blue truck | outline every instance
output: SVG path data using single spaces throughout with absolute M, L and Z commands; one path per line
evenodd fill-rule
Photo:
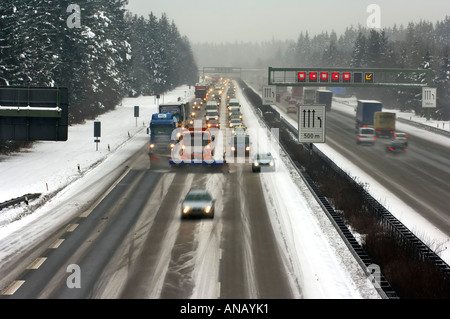
M 169 113 L 173 115 L 175 120 L 177 124 L 176 126 L 179 127 L 184 127 L 186 124 L 188 117 L 190 108 L 189 107 L 189 102 L 177 102 L 173 103 L 163 104 L 159 105 L 159 113 Z
M 356 127 L 356 131 L 363 127 L 369 127 L 374 128 L 374 113 L 382 111 L 382 103 L 378 101 L 372 100 L 357 100 L 356 117 L 356 122 L 355 120 Z
M 172 138 L 172 134 L 173 130 L 177 127 L 177 121 L 175 116 L 171 113 L 156 113 L 152 115 L 149 127 L 150 140 L 149 143 L 149 154 L 170 154 L 172 148 L 175 144 L 175 142 Z

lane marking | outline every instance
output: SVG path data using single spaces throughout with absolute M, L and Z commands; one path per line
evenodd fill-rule
M 79 217 L 83 218 L 87 218 L 94 209 L 108 196 L 111 192 L 122 180 L 131 170 L 131 167 L 128 167 L 125 171 L 111 186 L 101 197 L 97 199 L 91 207 L 80 215 Z
M 221 293 L 221 282 L 219 282 L 221 281 L 217 282 L 217 297 L 219 300 Z
M 3 295 L 13 295 L 21 286 L 25 281 L 26 280 L 16 280 L 12 282 L 8 287 L 2 294 Z
M 49 248 L 54 249 L 58 248 L 64 240 L 65 239 L 58 239 L 50 245 Z
M 40 258 L 36 258 L 36 260 L 29 265 L 26 269 L 37 269 L 44 263 L 47 258 L 48 257 L 38 257 Z
M 77 228 L 79 224 L 69 224 L 67 227 L 66 231 L 68 232 L 72 232 Z

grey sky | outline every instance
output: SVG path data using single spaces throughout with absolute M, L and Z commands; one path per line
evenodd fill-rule
M 311 0 L 307 1 L 299 0 L 196 0 L 189 1 L 185 0 L 129 0 L 128 9 L 134 13 L 146 16 L 151 12 L 159 18 L 162 13 L 166 13 L 169 19 L 174 21 L 182 35 L 186 35 L 192 43 L 203 42 L 265 41 L 274 38 L 279 40 L 296 39 L 301 32 L 308 31 L 310 35 L 333 30 L 339 35 L 349 26 L 366 26 L 368 18 L 372 17 L 374 11 L 366 12 L 369 4 L 376 4 L 380 9 L 380 19 L 381 27 L 390 27 L 395 24 L 407 26 L 408 22 L 430 21 L 434 23 L 450 15 L 450 0 L 354 0 Z

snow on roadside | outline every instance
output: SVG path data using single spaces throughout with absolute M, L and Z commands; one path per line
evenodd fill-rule
M 146 133 L 151 115 L 156 112 L 158 100 L 153 96 L 142 96 L 135 98 L 125 98 L 115 110 L 99 116 L 95 121 L 101 121 L 101 135 L 98 150 L 94 142 L 94 120 L 87 121 L 83 124 L 69 126 L 69 139 L 64 142 L 49 142 L 45 141 L 35 142 L 31 148 L 6 156 L 0 156 L 0 174 L 2 181 L 0 185 L 0 203 L 30 193 L 41 193 L 43 198 L 47 200 L 66 187 L 84 176 L 108 158 L 112 156 L 127 143 L 133 140 L 133 137 Z M 0 211 L 0 227 L 4 226 L 24 215 L 28 209 L 22 205 L 21 206 Z M 188 86 L 182 86 L 162 96 L 159 102 L 174 102 L 179 97 L 185 98 L 189 94 L 193 94 L 193 89 L 189 90 Z M 139 106 L 140 116 L 136 119 L 134 115 L 134 106 Z
M 377 200 L 382 204 L 398 219 L 413 232 L 420 230 L 420 233 L 415 234 L 426 243 L 433 243 L 437 246 L 441 245 L 448 246 L 446 243 L 450 242 L 450 238 L 420 215 L 421 214 L 387 190 L 367 173 L 326 144 L 316 144 L 314 145 L 351 177 L 360 182 L 368 186 L 367 191 Z M 405 132 L 419 136 L 424 139 L 449 147 L 450 151 L 450 138 L 445 136 L 422 129 L 405 123 L 397 122 L 396 124 L 398 131 Z M 355 116 L 356 98 L 338 98 L 333 101 L 332 108 L 353 117 Z M 448 264 L 450 264 L 450 248 L 439 252 L 439 256 Z M 277 108 L 281 115 L 295 127 L 297 125 L 281 108 Z M 421 117 L 411 116 L 411 120 L 421 122 Z M 405 113 L 399 112 L 397 116 L 404 116 Z
M 257 131 L 258 136 L 252 136 L 253 144 L 257 144 L 259 150 L 270 150 L 276 159 L 276 172 L 260 173 L 266 202 L 275 234 L 282 250 L 287 272 L 290 276 L 292 288 L 297 297 L 308 298 L 341 298 L 352 299 L 359 298 L 372 299 L 380 297 L 359 266 L 319 205 L 277 142 L 276 131 L 272 132 L 276 136 L 272 136 L 270 131 L 266 135 L 260 134 L 264 124 L 260 123 L 241 90 L 238 90 L 238 98 L 241 104 L 245 122 L 251 133 Z

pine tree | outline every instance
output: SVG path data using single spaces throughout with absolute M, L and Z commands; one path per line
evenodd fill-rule
M 356 39 L 353 50 L 352 55 L 350 62 L 351 67 L 358 68 L 360 68 L 366 66 L 366 37 L 362 34 L 361 30 Z
M 0 85 L 13 85 L 17 84 L 17 75 L 19 71 L 19 55 L 18 44 L 19 44 L 17 31 L 16 27 L 18 23 L 18 7 L 21 3 L 16 4 L 14 0 L 5 0 L 0 2 Z
M 442 57 L 440 65 L 438 71 L 436 80 L 437 92 L 437 106 L 436 115 L 437 119 L 448 121 L 450 118 L 450 64 L 449 53 Z

